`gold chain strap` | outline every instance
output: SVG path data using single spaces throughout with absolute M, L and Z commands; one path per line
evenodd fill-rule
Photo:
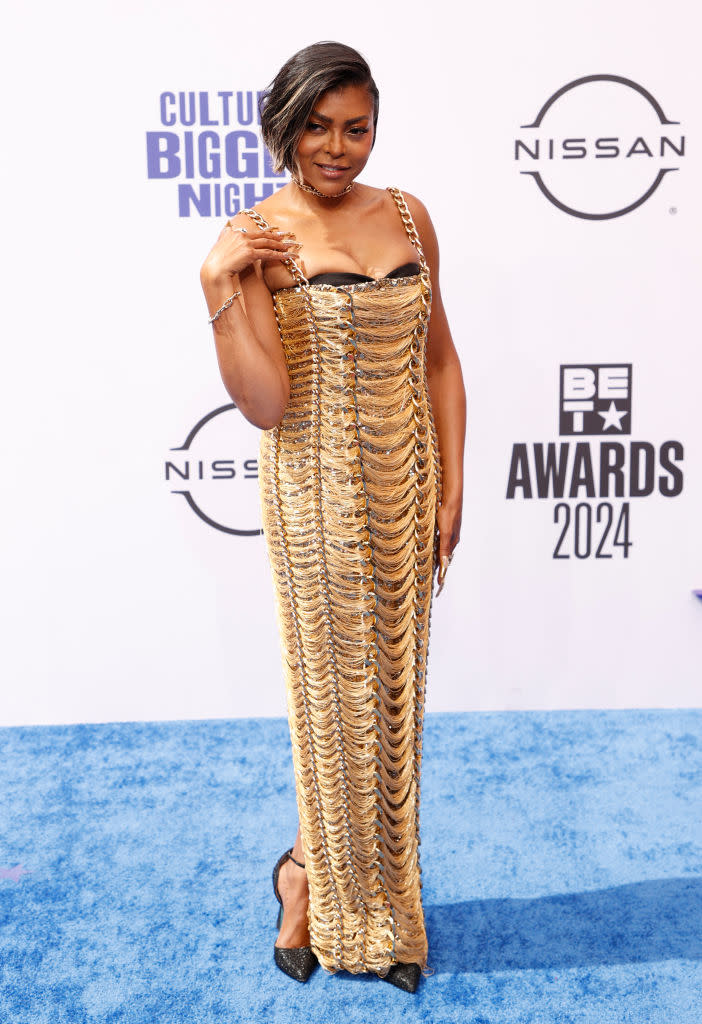
M 406 231 L 409 238 L 418 253 L 422 272 L 428 275 L 429 269 L 419 235 L 403 194 L 398 188 L 391 186 L 387 189 L 392 196 L 397 206 Z
M 294 279 L 298 285 L 307 285 L 308 281 L 295 261 L 294 257 L 290 256 L 283 261 L 290 271 Z M 263 230 L 270 230 L 270 226 L 266 220 L 258 213 L 252 209 L 244 209 L 241 212 L 250 218 L 257 226 Z

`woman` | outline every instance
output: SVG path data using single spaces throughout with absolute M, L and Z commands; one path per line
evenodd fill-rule
M 427 961 L 419 860 L 419 779 L 429 615 L 437 554 L 440 585 L 460 532 L 465 401 L 461 372 L 438 289 L 438 244 L 429 216 L 419 201 L 394 189 L 380 190 L 356 182 L 374 146 L 379 95 L 366 62 L 355 50 L 337 43 L 318 43 L 297 53 L 280 69 L 263 103 L 261 132 L 277 167 L 290 170 L 293 180 L 266 200 L 228 221 L 200 272 L 224 385 L 246 418 L 263 429 L 260 468 L 264 529 L 273 571 L 284 660 L 300 826 L 294 845 L 274 868 L 274 891 L 281 905 L 274 961 L 289 975 L 305 982 L 318 960 L 329 971 L 373 972 L 412 992 Z

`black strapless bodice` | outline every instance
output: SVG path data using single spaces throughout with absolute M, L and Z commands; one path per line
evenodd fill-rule
M 335 286 L 354 284 L 362 282 L 371 282 L 378 279 L 352 272 L 327 272 L 315 275 L 309 279 L 309 284 L 325 284 Z M 418 275 L 422 270 L 417 262 L 410 262 L 397 267 L 380 280 L 384 280 Z

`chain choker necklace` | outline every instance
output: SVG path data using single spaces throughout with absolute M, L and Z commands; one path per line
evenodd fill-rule
M 297 187 L 304 191 L 324 199 L 337 199 L 349 193 L 355 187 L 355 181 L 353 181 L 343 190 L 339 193 L 332 195 L 328 195 L 307 184 L 300 181 L 295 177 L 291 175 L 291 179 Z

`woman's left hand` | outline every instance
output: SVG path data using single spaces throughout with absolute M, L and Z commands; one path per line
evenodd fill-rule
M 450 501 L 441 502 L 437 510 L 437 526 L 439 534 L 438 585 L 437 596 L 443 586 L 446 572 L 454 550 L 459 541 L 462 515 L 462 501 Z

